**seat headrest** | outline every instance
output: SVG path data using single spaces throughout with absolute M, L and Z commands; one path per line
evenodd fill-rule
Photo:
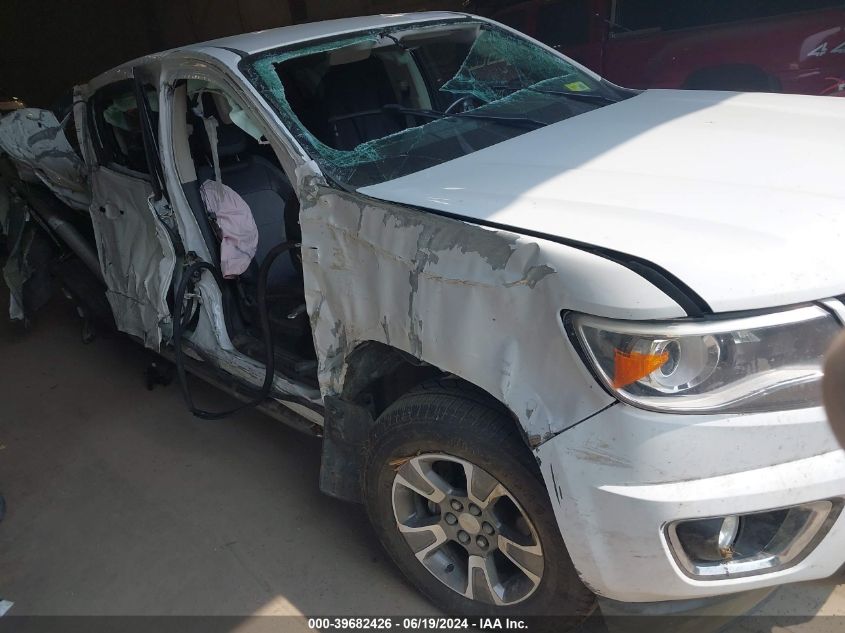
M 219 93 L 213 93 L 212 95 L 215 107 L 218 114 L 218 119 L 221 124 L 228 125 L 233 123 L 230 115 L 232 110 L 225 96 Z
M 232 157 L 245 152 L 248 147 L 248 135 L 239 128 L 233 124 L 227 125 L 219 125 L 217 129 L 218 143 L 218 154 L 220 158 Z
M 229 115 L 228 104 L 223 96 L 215 93 L 207 92 L 201 92 L 192 96 L 192 108 L 188 115 L 192 118 L 192 124 L 198 148 L 210 159 L 212 154 L 210 145 L 201 116 L 196 110 L 197 100 L 201 99 L 204 113 L 206 117 L 214 117 L 217 121 L 218 155 L 221 159 L 235 156 L 245 152 L 248 148 L 249 136 L 234 124 Z

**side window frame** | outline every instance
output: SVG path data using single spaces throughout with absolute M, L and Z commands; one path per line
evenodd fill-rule
M 99 165 L 116 171 L 147 180 L 151 178 L 148 168 L 141 170 L 129 164 L 128 156 L 117 147 L 112 137 L 113 133 L 105 127 L 108 125 L 104 116 L 104 102 L 118 95 L 130 95 L 137 103 L 134 79 L 130 78 L 117 81 L 101 87 L 89 99 L 87 111 L 88 121 L 93 149 Z M 149 89 L 154 86 L 144 86 Z M 139 137 L 141 132 L 139 122 Z
M 267 143 L 272 147 L 282 170 L 296 190 L 297 187 L 297 170 L 301 164 L 310 164 L 310 157 L 280 121 L 278 129 L 274 128 L 273 121 L 276 116 L 269 107 L 263 107 L 257 95 L 250 94 L 251 86 L 245 80 L 242 84 L 237 77 L 216 66 L 215 60 L 207 59 L 202 60 L 206 65 L 200 72 L 196 67 L 196 58 L 185 59 L 184 65 L 175 65 L 162 75 L 162 83 L 167 85 L 171 92 L 177 80 L 198 79 L 214 84 L 231 97 L 252 119 L 265 136 L 262 144 Z

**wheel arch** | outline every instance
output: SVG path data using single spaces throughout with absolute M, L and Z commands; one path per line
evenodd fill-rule
M 380 415 L 391 405 L 416 388 L 430 381 L 444 381 L 450 389 L 480 399 L 508 416 L 516 427 L 526 446 L 530 449 L 528 437 L 518 417 L 505 403 L 479 386 L 420 359 L 405 351 L 378 341 L 367 340 L 358 344 L 346 357 L 346 368 L 341 393 L 325 397 L 325 418 L 320 477 L 320 488 L 326 494 L 349 501 L 360 502 L 362 498 L 361 477 L 364 459 L 364 447 L 371 429 Z

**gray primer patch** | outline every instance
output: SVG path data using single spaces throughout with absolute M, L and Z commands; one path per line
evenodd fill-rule
M 310 317 L 310 322 L 312 330 L 315 328 L 319 320 L 322 307 L 325 301 L 325 297 L 322 295 L 320 295 L 320 299 L 318 304 L 315 307 Z
M 421 228 L 417 249 L 428 252 L 428 262 L 438 263 L 437 252 L 458 248 L 462 254 L 476 253 L 484 259 L 493 270 L 503 270 L 516 249 L 520 236 L 514 233 L 484 228 L 470 225 L 480 230 L 468 231 L 466 222 L 443 217 L 424 211 L 416 211 L 385 202 L 374 207 L 371 199 L 357 194 L 342 192 L 326 187 L 320 187 L 314 196 L 317 200 L 323 195 L 333 195 L 348 203 L 361 209 L 357 230 L 359 234 L 364 216 L 369 211 L 384 213 L 383 222 L 386 227 L 389 220 L 397 228 Z
M 332 329 L 332 334 L 336 344 L 326 352 L 324 360 L 324 368 L 331 374 L 333 382 L 336 382 L 343 370 L 345 360 L 348 354 L 348 343 L 345 329 L 340 321 L 336 321 Z
M 441 217 L 431 213 L 410 211 L 401 207 L 386 204 L 384 220 L 386 226 L 389 217 L 397 228 L 422 228 L 418 244 L 419 249 L 428 251 L 430 263 L 438 263 L 436 252 L 452 250 L 458 248 L 462 254 L 476 253 L 489 264 L 492 270 L 503 270 L 516 249 L 519 236 L 502 231 L 480 228 L 476 231 L 468 231 L 465 222 Z
M 385 335 L 386 344 L 390 346 L 390 337 L 388 324 L 387 320 L 387 316 L 384 316 L 381 321 L 381 325 Z
M 564 279 L 575 272 L 559 265 L 558 246 L 507 230 L 499 230 L 421 209 L 381 201 L 356 192 L 339 191 L 319 182 L 303 206 L 302 219 L 305 247 L 319 250 L 319 256 L 303 257 L 306 287 L 320 369 L 318 375 L 323 396 L 342 394 L 349 351 L 370 340 L 385 343 L 479 386 L 508 407 L 520 421 L 532 446 L 539 445 L 575 417 L 582 418 L 606 403 L 600 394 L 596 403 L 582 395 L 592 393 L 575 385 L 562 388 L 549 378 L 558 359 L 569 353 L 555 317 L 537 324 L 547 334 L 541 337 L 522 327 L 539 312 L 554 314 L 570 300 Z M 549 413 L 564 410 L 565 416 Z
M 547 265 L 541 265 L 539 266 L 534 266 L 529 269 L 523 279 L 513 282 L 505 284 L 506 287 L 511 287 L 523 284 L 527 285 L 532 289 L 534 289 L 538 282 L 548 276 L 556 273 L 556 271 Z

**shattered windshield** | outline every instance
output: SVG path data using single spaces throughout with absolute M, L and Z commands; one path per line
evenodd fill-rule
M 464 21 L 389 30 L 336 40 L 294 50 L 278 49 L 247 58 L 241 68 L 328 177 L 348 187 L 358 188 L 383 182 L 431 167 L 614 102 L 620 97 L 598 79 L 554 53 L 492 24 Z

